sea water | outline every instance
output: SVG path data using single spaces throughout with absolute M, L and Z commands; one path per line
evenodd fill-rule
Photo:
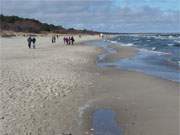
M 103 53 L 98 56 L 97 61 L 98 66 L 104 67 L 108 67 L 109 66 L 118 68 L 126 70 L 141 72 L 151 75 L 163 78 L 164 79 L 180 82 L 180 73 L 179 75 L 180 67 L 180 34 L 122 34 L 120 35 L 115 37 L 109 40 L 94 41 L 93 44 L 104 48 L 105 50 Z M 114 44 L 122 46 L 131 46 L 136 48 L 140 51 L 135 56 L 130 58 L 120 59 L 114 62 L 107 62 L 104 60 L 106 56 L 110 53 L 114 53 L 115 51 L 109 46 L 113 44 Z

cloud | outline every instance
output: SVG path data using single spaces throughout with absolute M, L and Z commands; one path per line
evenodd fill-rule
M 180 31 L 180 27 L 178 24 L 180 21 L 180 11 L 168 8 L 165 8 L 170 1 L 163 0 L 165 4 L 161 4 L 164 6 L 156 6 L 162 2 L 162 0 L 137 0 L 135 3 L 131 0 L 30 0 L 2 0 L 2 13 L 6 15 L 16 15 L 20 16 L 25 17 L 35 18 L 48 23 L 53 23 L 57 25 L 62 25 L 66 27 L 86 28 L 96 30 L 102 31 L 123 32 L 161 32 Z M 171 0 L 175 2 L 178 0 Z M 156 3 L 157 5 L 151 3 Z M 119 4 L 121 6 L 116 6 Z

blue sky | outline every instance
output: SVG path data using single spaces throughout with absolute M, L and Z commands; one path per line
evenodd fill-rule
M 68 28 L 73 27 L 81 29 L 85 29 L 84 28 L 93 30 L 115 32 L 180 32 L 180 0 L 1 0 L 1 13 L 8 15 L 17 15 L 23 17 L 34 18 L 44 22 L 51 23 L 58 25 L 62 25 Z

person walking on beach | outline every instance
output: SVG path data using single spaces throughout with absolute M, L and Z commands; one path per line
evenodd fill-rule
M 54 44 L 56 41 L 56 36 L 54 36 Z
M 32 39 L 30 35 L 27 40 L 28 44 L 28 47 L 31 48 L 31 45 Z
M 71 42 L 71 37 L 69 35 L 68 39 L 68 43 L 70 46 Z
M 74 39 L 73 35 L 71 38 L 71 44 L 73 45 L 75 40 Z
M 70 38 L 66 37 L 66 45 L 69 45 L 69 39 Z
M 52 43 L 54 43 L 54 36 L 52 36 Z
M 64 40 L 64 44 L 68 43 L 66 41 L 66 37 L 64 37 L 63 40 Z
M 52 35 L 52 44 L 54 41 L 54 39 Z
M 35 37 L 32 38 L 33 47 L 35 50 L 35 46 L 36 38 Z
M 55 43 L 56 41 L 56 37 L 54 36 L 52 36 L 52 43 Z

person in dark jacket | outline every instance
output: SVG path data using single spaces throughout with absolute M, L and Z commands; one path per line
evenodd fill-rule
M 66 41 L 66 37 L 63 38 L 64 44 L 68 43 Z
M 72 44 L 71 43 L 71 37 L 69 35 L 68 40 L 68 45 Z
M 73 36 L 71 38 L 71 44 L 73 45 L 75 40 Z
M 27 40 L 28 44 L 28 47 L 31 48 L 31 45 L 32 39 L 30 35 Z
M 35 45 L 36 39 L 34 36 L 32 39 L 33 47 L 35 50 L 36 46 Z

